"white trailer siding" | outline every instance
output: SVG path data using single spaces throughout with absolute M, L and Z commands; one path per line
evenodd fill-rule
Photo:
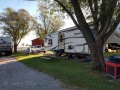
M 12 55 L 12 38 L 10 37 L 0 37 L 0 54 L 1 56 L 3 52 L 4 53 L 7 55 Z
M 119 23 L 116 29 L 111 35 L 106 42 L 104 46 L 104 50 L 107 49 L 112 49 L 108 46 L 111 44 L 115 44 L 116 43 L 120 45 L 120 23 Z M 120 48 L 118 47 L 114 46 L 116 47 L 114 48 Z
M 11 37 L 0 37 L 0 44 L 9 45 L 9 44 L 12 45 L 12 41 Z
M 109 38 L 106 43 L 120 43 L 120 22 L 116 29 L 113 33 Z
M 83 36 L 83 34 L 79 31 L 81 30 L 76 29 L 74 30 L 64 32 L 65 38 L 65 52 L 70 53 L 83 53 L 81 52 L 86 53 L 88 53 L 89 52 L 88 45 L 86 45 L 86 41 Z
M 73 27 L 72 27 L 58 31 L 54 33 L 50 34 L 45 37 L 47 39 L 45 40 L 52 39 L 52 43 L 53 43 L 52 45 L 48 45 L 48 43 L 49 42 L 45 41 L 45 46 L 46 50 L 49 50 L 55 47 L 57 48 L 54 49 L 61 50 L 59 49 L 64 49 L 65 52 L 70 53 L 87 53 L 91 52 L 89 50 L 89 48 L 84 37 L 83 36 L 83 35 L 79 29 L 78 30 L 76 26 L 75 26 Z M 120 43 L 120 22 L 116 29 L 114 33 L 110 36 L 106 43 Z M 63 42 L 60 42 L 60 35 L 63 35 Z M 94 28 L 91 24 L 90 27 L 91 29 L 95 29 Z M 57 45 L 58 47 L 56 47 Z
M 54 50 L 58 50 L 58 32 L 54 32 L 56 33 L 52 33 L 48 35 L 47 34 L 44 40 L 45 51 L 48 51 L 53 49 L 54 47 Z M 52 43 L 52 44 L 49 43 L 50 39 Z

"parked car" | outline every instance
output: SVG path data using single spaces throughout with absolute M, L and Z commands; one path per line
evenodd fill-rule
M 42 52 L 46 51 L 43 49 L 45 48 L 40 45 L 35 45 L 37 46 L 31 46 L 30 48 L 30 52 L 33 53 L 37 54 L 41 52 Z

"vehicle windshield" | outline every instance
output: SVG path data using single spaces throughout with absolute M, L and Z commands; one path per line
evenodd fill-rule
M 41 48 L 41 46 L 36 46 L 37 48 Z

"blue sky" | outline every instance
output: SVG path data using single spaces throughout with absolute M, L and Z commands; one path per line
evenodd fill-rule
M 18 0 L 0 0 L 0 13 L 4 11 L 7 7 L 11 7 L 15 10 L 21 9 L 25 9 L 33 16 L 38 16 L 35 14 L 38 14 L 37 11 L 38 6 L 37 8 L 37 2 L 36 1 L 32 1 Z M 64 28 L 66 28 L 74 25 L 71 19 L 66 19 L 65 21 L 65 25 L 61 28 L 63 29 Z
M 4 10 L 8 7 L 10 7 L 14 9 L 15 10 L 21 9 L 25 9 L 33 16 L 37 16 L 36 13 L 37 15 L 37 10 L 38 6 L 37 8 L 37 2 L 33 1 L 18 0 L 0 0 L 0 13 L 4 12 Z M 36 38 L 37 36 L 36 37 L 35 32 L 30 32 L 27 36 L 23 38 L 20 44 L 21 46 L 22 43 L 27 44 L 31 44 L 31 40 Z M 67 19 L 66 21 L 65 19 L 65 24 L 62 28 L 62 29 L 65 28 L 72 26 L 74 26 L 73 21 L 72 23 L 71 19 Z
M 0 0 L 0 13 L 4 11 L 7 7 L 10 7 L 14 9 L 15 10 L 22 9 L 26 9 L 30 14 L 34 16 L 36 14 L 37 8 L 37 2 L 33 1 L 17 0 Z
M 10 7 L 14 9 L 15 10 L 21 9 L 25 9 L 33 16 L 37 16 L 38 13 L 37 12 L 38 8 L 37 10 L 38 6 L 37 8 L 37 2 L 36 1 L 32 1 L 20 0 L 0 0 L 0 13 L 3 12 L 4 12 L 4 10 L 8 7 Z M 72 26 L 74 26 L 74 25 L 71 19 L 65 19 L 65 24 L 62 28 L 62 29 L 65 28 Z
M 32 16 L 36 16 L 37 12 L 36 14 L 37 10 L 37 2 L 33 1 L 29 2 L 31 1 L 19 0 L 0 0 L 0 13 L 4 12 L 4 10 L 8 7 L 10 7 L 14 9 L 15 10 L 22 9 L 26 9 Z M 27 44 L 31 44 L 31 40 L 36 38 L 35 32 L 30 32 L 29 34 L 24 37 L 19 45 L 19 47 L 22 43 Z

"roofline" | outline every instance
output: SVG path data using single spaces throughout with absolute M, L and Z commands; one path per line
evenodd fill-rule
M 72 26 L 74 27 L 70 27 L 65 29 L 58 30 L 58 32 L 64 32 L 73 30 L 78 29 L 76 26 Z
M 59 32 L 57 31 L 50 33 L 46 35 L 45 36 L 45 37 L 50 35 L 53 34 L 57 34 Z
M 45 36 L 49 36 L 51 34 L 57 33 L 70 31 L 79 29 L 75 26 L 71 26 L 73 27 L 64 28 L 66 29 L 61 29 L 55 32 L 51 33 Z M 88 25 L 91 26 L 93 25 L 93 22 L 89 22 Z
M 73 26 L 71 27 L 59 30 L 57 31 L 60 32 L 64 32 L 73 30 L 77 29 L 75 30 L 79 29 L 75 26 Z M 89 22 L 88 25 L 91 26 L 93 25 L 93 22 Z
M 32 39 L 31 41 L 39 39 L 40 40 L 44 40 L 40 38 L 35 38 L 37 39 Z

